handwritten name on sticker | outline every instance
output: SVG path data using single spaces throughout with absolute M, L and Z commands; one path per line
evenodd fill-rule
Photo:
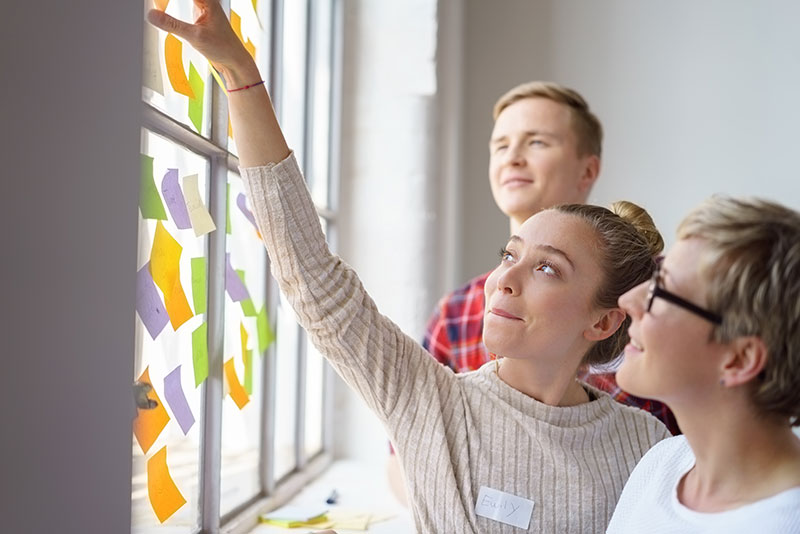
M 534 502 L 528 499 L 490 488 L 481 485 L 476 503 L 476 515 L 523 529 L 528 529 L 534 506 Z

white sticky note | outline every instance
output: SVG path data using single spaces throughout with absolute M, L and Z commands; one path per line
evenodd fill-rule
M 476 515 L 483 517 L 519 528 L 528 529 L 535 502 L 528 499 L 481 485 L 476 503 Z
M 204 235 L 216 229 L 213 219 L 204 205 L 199 191 L 197 175 L 191 175 L 183 178 L 183 192 L 186 205 L 189 216 L 194 232 L 197 237 Z

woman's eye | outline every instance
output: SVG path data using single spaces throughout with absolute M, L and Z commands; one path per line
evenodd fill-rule
M 552 276 L 556 276 L 559 274 L 556 268 L 550 264 L 546 262 L 542 262 L 537 266 L 536 270 L 543 272 L 548 275 Z
M 537 139 L 532 139 L 529 144 L 532 146 L 545 146 L 545 145 L 544 141 Z
M 508 261 L 512 261 L 513 259 L 513 255 L 506 249 L 505 248 L 501 248 L 499 252 L 500 260 L 503 262 Z

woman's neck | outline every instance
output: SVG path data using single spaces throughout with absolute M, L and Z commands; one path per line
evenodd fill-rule
M 497 363 L 497 373 L 499 378 L 511 387 L 540 402 L 554 406 L 572 406 L 589 402 L 588 394 L 576 379 L 577 367 L 562 365 L 554 368 L 539 364 L 531 360 L 526 360 L 503 358 Z
M 678 487 L 678 497 L 681 503 L 691 509 L 702 512 L 718 512 L 733 509 L 771 496 L 791 488 L 800 486 L 800 440 L 786 423 L 758 415 L 748 406 L 741 405 L 737 407 L 728 406 L 723 409 L 704 408 L 696 405 L 689 413 L 694 416 L 686 417 L 676 409 L 678 422 L 691 446 L 696 459 L 695 465 L 681 480 Z

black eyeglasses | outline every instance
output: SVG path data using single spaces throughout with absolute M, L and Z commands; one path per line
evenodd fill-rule
M 698 306 L 670 292 L 659 285 L 661 264 L 659 262 L 652 276 L 649 288 L 647 300 L 647 311 L 649 312 L 652 306 L 654 299 L 658 297 L 670 302 L 717 325 L 722 324 L 722 319 L 719 315 Z

